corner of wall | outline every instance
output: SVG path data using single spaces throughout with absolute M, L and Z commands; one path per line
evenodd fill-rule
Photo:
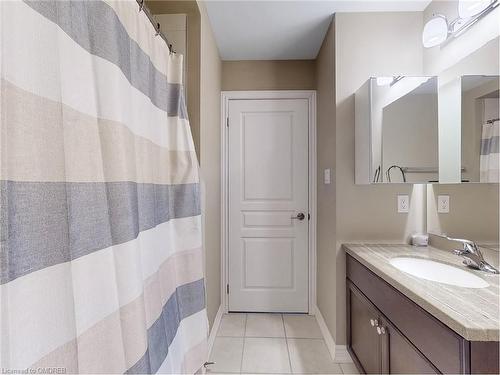
M 210 326 L 215 327 L 221 303 L 221 160 L 220 156 L 221 128 L 220 110 L 221 106 L 220 100 L 221 96 L 221 62 L 216 42 L 211 27 L 204 1 L 197 1 L 200 14 L 200 65 L 199 69 L 200 79 L 200 168 L 205 188 L 203 220 L 204 236 L 203 244 L 205 255 L 205 270 L 207 305 L 207 310 Z
M 337 288 L 336 273 L 337 256 L 336 249 L 336 212 L 337 208 L 336 201 L 336 130 L 335 85 L 335 35 L 334 22 L 332 18 L 316 60 L 317 121 L 317 167 L 318 171 L 317 192 L 318 207 L 317 212 L 317 302 L 325 328 L 333 336 L 332 340 L 337 339 L 336 308 L 336 293 L 331 291 Z M 328 185 L 323 184 L 323 169 L 328 169 L 332 170 L 333 183 Z

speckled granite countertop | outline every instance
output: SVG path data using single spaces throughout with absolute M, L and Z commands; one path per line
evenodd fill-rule
M 500 317 L 500 307 L 499 303 L 500 295 L 500 276 L 469 269 L 462 265 L 462 258 L 445 251 L 431 247 L 419 248 L 407 245 L 395 245 L 343 244 L 345 251 L 391 285 L 467 340 L 472 341 L 499 341 Z M 389 263 L 389 259 L 402 256 L 430 259 L 456 266 L 475 274 L 489 283 L 488 287 L 477 289 L 459 287 L 422 279 L 400 271 Z

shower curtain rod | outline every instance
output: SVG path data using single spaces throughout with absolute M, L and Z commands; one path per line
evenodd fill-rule
M 136 0 L 139 6 L 139 12 L 143 11 L 155 29 L 156 31 L 156 35 L 161 37 L 166 43 L 169 49 L 170 53 L 175 53 L 174 49 L 173 51 L 173 46 L 169 41 L 165 35 L 161 32 L 160 27 L 160 23 L 156 22 L 151 12 L 145 3 L 145 0 Z

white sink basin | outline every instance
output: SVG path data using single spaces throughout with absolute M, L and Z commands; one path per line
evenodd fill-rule
M 484 288 L 490 286 L 486 281 L 470 272 L 459 268 L 432 260 L 408 257 L 398 257 L 390 260 L 390 264 L 402 271 L 409 274 L 423 279 L 460 287 L 471 288 Z

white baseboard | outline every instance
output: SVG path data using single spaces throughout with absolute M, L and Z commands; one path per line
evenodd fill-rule
M 331 336 L 330 332 L 327 327 L 323 317 L 318 307 L 316 305 L 314 313 L 324 339 L 329 352 L 333 360 L 335 357 L 335 348 L 336 346 L 332 336 Z
M 208 355 L 210 358 L 210 356 L 215 340 L 221 321 L 222 317 L 224 313 L 224 310 L 222 305 L 221 304 L 214 320 L 213 326 L 211 328 L 208 340 Z
M 335 348 L 335 352 L 334 361 L 337 363 L 353 363 L 353 361 L 348 351 L 347 350 L 347 346 L 343 345 L 336 345 Z
M 353 363 L 352 359 L 349 354 L 345 345 L 336 345 L 334 340 L 328 328 L 320 311 L 316 305 L 314 314 L 317 321 L 329 352 L 334 362 L 339 363 Z

